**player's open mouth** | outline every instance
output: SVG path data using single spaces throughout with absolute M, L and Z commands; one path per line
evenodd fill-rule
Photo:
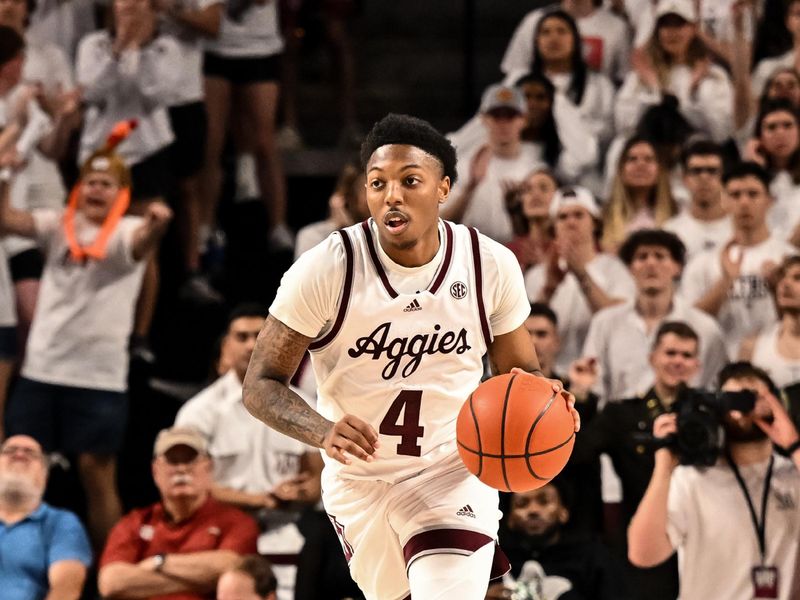
M 383 222 L 390 234 L 397 235 L 405 231 L 408 225 L 408 218 L 403 214 L 398 211 L 389 211 L 384 217 Z

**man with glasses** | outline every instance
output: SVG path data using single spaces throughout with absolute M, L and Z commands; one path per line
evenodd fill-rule
M 21 435 L 8 438 L 0 449 L 0 591 L 4 600 L 32 600 L 57 598 L 61 600 L 77 600 L 81 595 L 88 567 L 93 559 L 85 530 L 75 515 L 67 511 L 54 508 L 42 501 L 47 481 L 48 464 L 40 446 L 33 438 Z
M 210 496 L 213 484 L 212 464 L 204 437 L 193 429 L 175 427 L 160 431 L 155 443 L 152 473 L 162 501 L 145 508 L 134 510 L 123 518 L 112 530 L 100 561 L 98 588 L 103 597 L 146 597 L 154 600 L 165 598 L 188 600 L 205 598 L 214 591 L 219 576 L 238 562 L 241 555 L 255 553 L 258 528 L 252 519 L 238 510 L 218 502 Z
M 731 239 L 733 233 L 731 220 L 722 202 L 722 188 L 723 154 L 720 146 L 710 141 L 702 140 L 690 144 L 685 150 L 682 157 L 684 183 L 690 195 L 690 202 L 679 214 L 665 222 L 663 228 L 676 234 L 686 246 L 686 257 L 687 261 L 703 250 L 712 250 L 720 248 Z

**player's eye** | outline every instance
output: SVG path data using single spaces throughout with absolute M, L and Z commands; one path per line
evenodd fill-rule
M 379 189 L 383 186 L 383 182 L 377 179 L 374 179 L 369 182 L 369 186 L 373 189 Z
M 417 184 L 421 180 L 415 176 L 409 176 L 405 178 L 405 181 L 406 185 L 413 185 Z

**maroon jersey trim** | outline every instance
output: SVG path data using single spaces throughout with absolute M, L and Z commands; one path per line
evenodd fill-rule
M 438 273 L 433 282 L 429 290 L 431 294 L 436 294 L 444 281 L 451 265 L 454 247 L 453 238 L 453 233 L 451 225 L 447 222 L 443 221 L 445 228 L 446 245 L 444 258 Z
M 375 270 L 384 288 L 389 296 L 393 299 L 399 296 L 398 292 L 392 287 L 384 268 L 379 259 L 372 235 L 368 220 L 361 223 L 366 242 L 369 256 Z M 445 278 L 451 264 L 454 248 L 454 244 L 452 227 L 445 220 L 445 254 L 436 276 L 428 289 L 433 295 L 439 290 Z
M 377 253 L 371 233 L 368 220 L 364 220 L 361 224 L 365 238 L 369 255 L 374 268 L 388 294 L 393 299 L 399 295 L 393 288 L 390 283 L 387 275 L 378 257 Z
M 345 252 L 346 262 L 346 268 L 342 296 L 336 318 L 334 324 L 324 337 L 318 340 L 313 341 L 309 346 L 309 350 L 315 351 L 322 348 L 330 343 L 336 336 L 341 328 L 348 309 L 352 291 L 352 287 L 354 276 L 354 258 L 353 247 L 349 235 L 345 229 L 337 230 L 340 235 Z
M 418 533 L 410 538 L 403 548 L 403 551 L 407 569 L 415 559 L 427 554 L 439 554 L 448 553 L 466 555 L 470 555 L 487 544 L 493 542 L 492 538 L 485 534 L 469 530 L 441 528 Z M 495 543 L 495 551 L 491 571 L 490 580 L 500 577 L 510 570 L 509 561 L 499 546 Z
M 491 342 L 491 333 L 486 315 L 483 296 L 483 284 L 481 258 L 478 235 L 477 229 L 469 228 L 470 238 L 472 249 L 474 267 L 477 302 L 482 333 L 488 350 Z

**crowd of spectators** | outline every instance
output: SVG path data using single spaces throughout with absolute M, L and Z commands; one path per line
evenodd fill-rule
M 515 252 L 532 306 L 526 325 L 546 376 L 562 379 L 575 396 L 583 424 L 569 465 L 557 479 L 537 491 L 506 496 L 500 538 L 513 571 L 490 587 L 486 598 L 553 599 L 797 598 L 800 593 L 800 213 L 800 0 L 564 0 L 531 11 L 512 33 L 495 82 L 484 89 L 476 115 L 448 135 L 458 155 L 458 178 L 440 216 L 478 229 Z M 242 381 L 268 308 L 254 302 L 236 305 L 220 334 L 211 381 L 174 411 L 174 424 L 152 440 L 152 475 L 159 501 L 123 515 L 116 458 L 125 437 L 129 361 L 154 362 L 149 342 L 161 284 L 159 246 L 168 229 L 178 232 L 182 299 L 208 307 L 228 304 L 215 278 L 222 236 L 217 214 L 228 167 L 238 196 L 260 199 L 266 218 L 261 231 L 270 249 L 298 256 L 338 229 L 369 218 L 360 166 L 345 166 L 329 199 L 327 218 L 292 232 L 287 219 L 287 189 L 280 149 L 303 147 L 296 108 L 299 0 L 113 0 L 105 7 L 86 0 L 0 2 L 0 505 L 0 587 L 4 598 L 154 597 L 195 598 L 358 598 L 333 528 L 319 503 L 321 462 L 318 451 L 260 425 L 242 404 Z M 686 388 L 755 392 L 754 408 L 718 416 L 728 440 L 715 463 L 694 467 L 667 441 L 678 433 Z M 353 57 L 346 24 L 358 2 L 325 0 L 326 34 L 339 69 L 342 154 L 357 141 Z M 50 463 L 72 461 L 86 497 L 85 520 L 43 501 Z M 313 405 L 316 384 L 305 362 L 291 383 Z M 289 92 L 278 129 L 282 81 Z

